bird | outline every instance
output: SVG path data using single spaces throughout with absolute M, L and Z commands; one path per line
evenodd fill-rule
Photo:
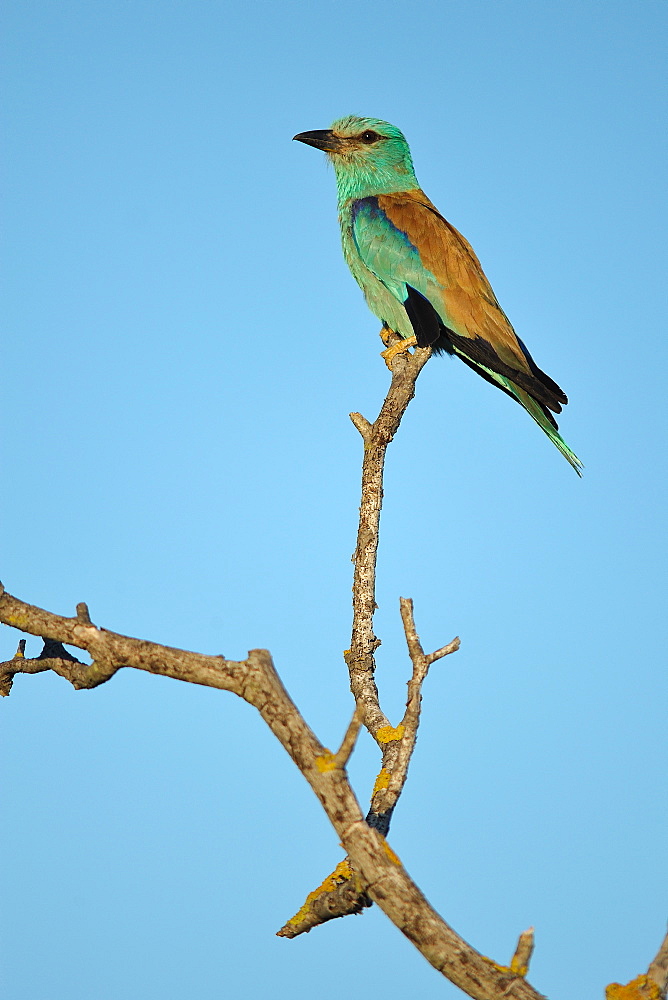
M 382 354 L 390 367 L 395 354 L 412 346 L 431 347 L 433 353 L 455 355 L 476 373 L 520 403 L 580 476 L 584 466 L 560 435 L 554 415 L 569 401 L 560 386 L 539 368 L 502 309 L 471 245 L 441 214 L 418 185 L 408 141 L 397 127 L 378 119 L 350 115 L 336 120 L 330 128 L 299 133 L 292 138 L 325 152 L 335 171 L 343 255 L 369 306 L 384 326 L 380 333 L 387 343 L 387 330 L 402 338 Z

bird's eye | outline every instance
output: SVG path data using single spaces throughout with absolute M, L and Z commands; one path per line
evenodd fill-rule
M 376 141 L 380 138 L 379 134 L 371 130 L 367 130 L 361 134 L 360 138 L 365 144 L 370 144 Z

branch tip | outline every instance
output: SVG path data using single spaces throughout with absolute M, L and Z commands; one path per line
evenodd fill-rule
M 414 607 L 413 600 L 409 598 L 400 598 L 400 611 L 409 653 L 415 668 L 416 663 L 419 658 L 426 660 L 425 654 L 418 636 L 415 624 L 413 610 Z
M 353 412 L 349 414 L 349 415 L 352 422 L 363 438 L 365 442 L 370 442 L 373 430 L 373 426 L 361 413 Z
M 76 605 L 77 620 L 82 623 L 87 625 L 91 625 L 93 624 L 91 620 L 89 610 L 87 605 L 85 602 L 81 602 Z
M 515 952 L 511 961 L 510 967 L 513 972 L 524 978 L 527 974 L 534 947 L 534 928 L 530 927 L 529 929 L 520 934 Z
M 291 939 L 309 931 L 330 919 L 360 913 L 366 907 L 371 906 L 371 900 L 364 891 L 359 876 L 346 857 L 323 882 L 320 886 L 309 894 L 300 910 L 277 932 L 277 936 Z
M 363 704 L 357 704 L 352 718 L 349 724 L 340 747 L 335 756 L 336 766 L 343 770 L 346 766 L 354 749 L 364 718 L 365 712 Z
M 459 644 L 458 638 L 430 655 L 425 654 L 415 626 L 413 599 L 400 597 L 400 611 L 409 654 L 412 665 L 412 674 L 408 684 L 408 695 L 405 712 L 401 723 L 395 731 L 388 727 L 396 741 L 391 760 L 385 747 L 383 754 L 383 768 L 374 788 L 372 799 L 372 810 L 378 814 L 389 815 L 395 807 L 406 781 L 408 769 L 415 746 L 417 733 L 420 721 L 421 691 L 431 663 L 457 649 Z M 383 730 L 379 730 L 375 735 L 377 740 Z
M 449 643 L 426 656 L 427 663 L 430 664 L 448 655 L 457 651 L 460 647 L 460 638 L 457 636 Z

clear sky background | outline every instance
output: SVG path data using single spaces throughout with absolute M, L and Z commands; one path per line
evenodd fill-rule
M 340 256 L 333 175 L 320 152 L 289 140 L 349 112 L 388 119 L 406 131 L 423 188 L 476 249 L 503 307 L 539 363 L 571 397 L 560 428 L 587 468 L 582 482 L 522 410 L 454 360 L 432 360 L 388 458 L 378 582 L 379 683 L 386 713 L 399 721 L 409 670 L 398 614 L 398 596 L 412 596 L 424 644 L 432 649 L 460 634 L 462 651 L 435 666 L 426 686 L 419 742 L 389 840 L 432 903 L 478 950 L 508 962 L 520 930 L 537 927 L 531 980 L 553 1000 L 600 997 L 607 981 L 626 981 L 646 969 L 665 931 L 668 913 L 665 604 L 666 406 L 665 107 L 666 2 L 486 0 L 287 3 L 6 0 L 2 28 L 5 214 L 1 578 L 10 593 L 64 615 L 85 599 L 97 624 L 164 643 L 241 659 L 251 647 L 269 647 L 287 687 L 322 741 L 336 747 L 353 710 L 341 651 L 348 645 L 361 444 L 348 411 L 375 417 L 388 384 L 377 328 Z M 337 839 L 304 781 L 254 711 L 233 696 L 125 670 L 98 691 L 77 693 L 56 675 L 19 678 L 3 705 L 4 986 L 8 1000 L 177 1000 L 359 994 L 458 997 L 375 908 L 289 943 L 273 934 L 342 857 Z M 351 761 L 352 780 L 366 807 L 379 759 L 367 736 Z M 3 628 L 1 658 L 13 655 L 19 635 Z

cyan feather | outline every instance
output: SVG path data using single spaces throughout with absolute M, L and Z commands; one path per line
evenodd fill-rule
M 568 401 L 562 389 L 538 367 L 501 308 L 475 254 L 465 238 L 443 218 L 418 185 L 408 144 L 398 128 L 377 119 L 350 116 L 335 121 L 330 129 L 301 133 L 293 138 L 325 151 L 334 166 L 337 184 L 339 215 L 344 256 L 373 313 L 391 330 L 410 343 L 431 347 L 436 352 L 456 355 L 473 370 L 521 404 L 581 476 L 582 463 L 559 435 L 554 417 Z

